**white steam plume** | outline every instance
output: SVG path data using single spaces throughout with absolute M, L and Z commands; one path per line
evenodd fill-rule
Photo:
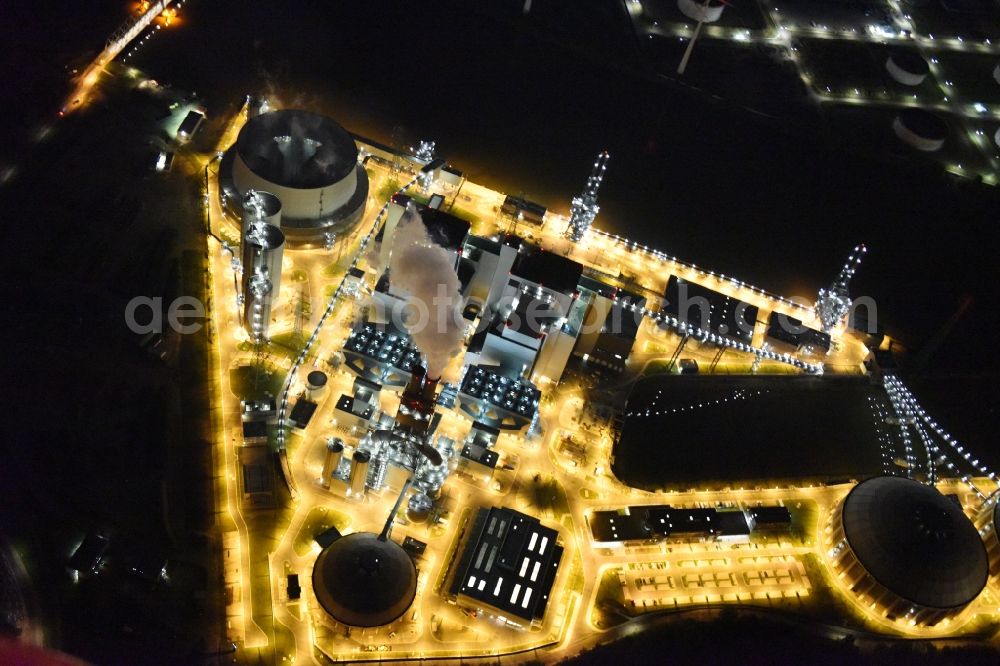
M 425 357 L 427 376 L 434 378 L 440 377 L 450 358 L 458 353 L 464 334 L 459 310 L 461 302 L 460 283 L 454 267 L 454 255 L 431 239 L 420 216 L 411 203 L 399 221 L 392 240 L 392 251 L 389 265 L 390 279 L 393 286 L 405 294 L 411 307 L 406 325 L 413 342 Z

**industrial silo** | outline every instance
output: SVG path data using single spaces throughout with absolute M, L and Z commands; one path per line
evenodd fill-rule
M 359 496 L 364 493 L 367 479 L 369 466 L 371 455 L 368 451 L 362 450 L 356 450 L 352 457 L 352 465 L 350 475 L 350 488 L 352 496 Z
M 322 473 L 322 484 L 324 488 L 329 488 L 331 476 L 338 468 L 343 455 L 344 445 L 342 440 L 338 438 L 327 438 L 326 451 Z
M 426 522 L 433 507 L 433 502 L 430 497 L 426 494 L 419 492 L 412 495 L 409 500 L 407 506 L 407 517 L 411 522 L 420 523 Z
M 242 254 L 243 272 L 244 324 L 247 330 L 256 341 L 266 337 L 273 303 L 279 293 L 284 243 L 284 235 L 278 227 L 262 222 L 252 224 L 243 240 Z

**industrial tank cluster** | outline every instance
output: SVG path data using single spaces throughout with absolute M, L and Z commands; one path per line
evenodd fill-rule
M 856 485 L 834 513 L 831 523 L 832 548 L 830 556 L 841 578 L 862 603 L 892 620 L 901 620 L 913 625 L 934 626 L 961 613 L 983 590 L 988 576 L 988 562 L 986 548 L 976 529 L 958 504 L 928 485 L 900 477 L 877 477 Z

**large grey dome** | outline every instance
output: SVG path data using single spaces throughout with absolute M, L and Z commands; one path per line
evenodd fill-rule
M 977 596 L 986 584 L 989 569 L 986 550 L 975 528 L 958 505 L 931 487 L 912 480 L 896 477 L 879 477 L 863 482 L 852 489 L 843 504 L 842 519 L 844 534 L 856 558 L 872 578 L 899 597 L 928 608 L 953 609 L 965 606 Z
M 319 554 L 313 569 L 313 587 L 317 600 L 332 617 L 343 624 L 362 627 L 371 627 L 385 625 L 399 618 L 411 605 L 416 593 L 416 569 L 411 559 L 399 545 L 390 540 L 381 540 L 373 533 L 358 532 L 339 538 Z

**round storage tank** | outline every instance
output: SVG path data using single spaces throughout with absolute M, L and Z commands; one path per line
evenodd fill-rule
M 866 606 L 872 604 L 887 617 L 915 624 L 932 626 L 959 613 L 979 595 L 986 583 L 988 572 L 987 553 L 979 534 L 960 506 L 930 486 L 900 477 L 876 477 L 854 487 L 835 513 L 832 523 L 834 565 L 850 588 Z
M 898 138 L 920 151 L 931 152 L 939 150 L 943 145 L 948 133 L 947 124 L 939 117 L 934 114 L 923 109 L 915 108 L 907 108 L 899 113 L 893 121 L 893 129 Z
M 907 49 L 899 49 L 893 51 L 886 60 L 885 67 L 891 77 L 901 84 L 909 86 L 917 86 L 924 82 L 929 72 L 929 66 L 926 60 L 915 51 Z
M 352 465 L 350 473 L 350 488 L 352 496 L 361 496 L 365 491 L 370 461 L 371 459 L 371 452 L 364 450 L 355 450 L 352 456 Z
M 317 391 L 325 386 L 327 382 L 327 378 L 326 374 L 318 370 L 313 370 L 307 374 L 307 388 L 311 391 Z
M 371 533 L 354 533 L 338 539 L 320 553 L 314 565 L 312 577 L 313 590 L 318 602 L 333 619 L 343 624 L 359 627 L 373 627 L 389 624 L 404 614 L 415 598 L 417 577 L 413 561 L 399 545 L 388 539 L 383 540 Z
M 678 0 L 677 7 L 687 17 L 693 20 L 702 22 L 711 23 L 718 21 L 722 15 L 724 7 L 724 3 L 719 0 L 709 0 L 705 2 L 697 0 Z
M 320 114 L 298 110 L 278 110 L 259 114 L 249 119 L 241 130 L 235 143 L 224 155 L 219 167 L 219 184 L 224 208 L 231 214 L 235 207 L 234 199 L 242 200 L 250 190 L 266 191 L 281 201 L 281 223 L 290 244 L 297 247 L 325 246 L 327 234 L 341 234 L 352 229 L 363 215 L 368 193 L 368 176 L 358 161 L 358 148 L 350 134 L 336 122 Z
M 415 493 L 410 497 L 407 507 L 407 517 L 411 522 L 422 523 L 426 521 L 433 507 L 433 502 L 429 496 L 423 493 Z
M 261 220 L 268 224 L 280 228 L 282 205 L 277 196 L 269 192 L 254 190 L 250 190 L 244 198 L 243 205 L 244 211 L 242 229 L 242 234 L 246 234 L 249 225 L 254 221 Z

